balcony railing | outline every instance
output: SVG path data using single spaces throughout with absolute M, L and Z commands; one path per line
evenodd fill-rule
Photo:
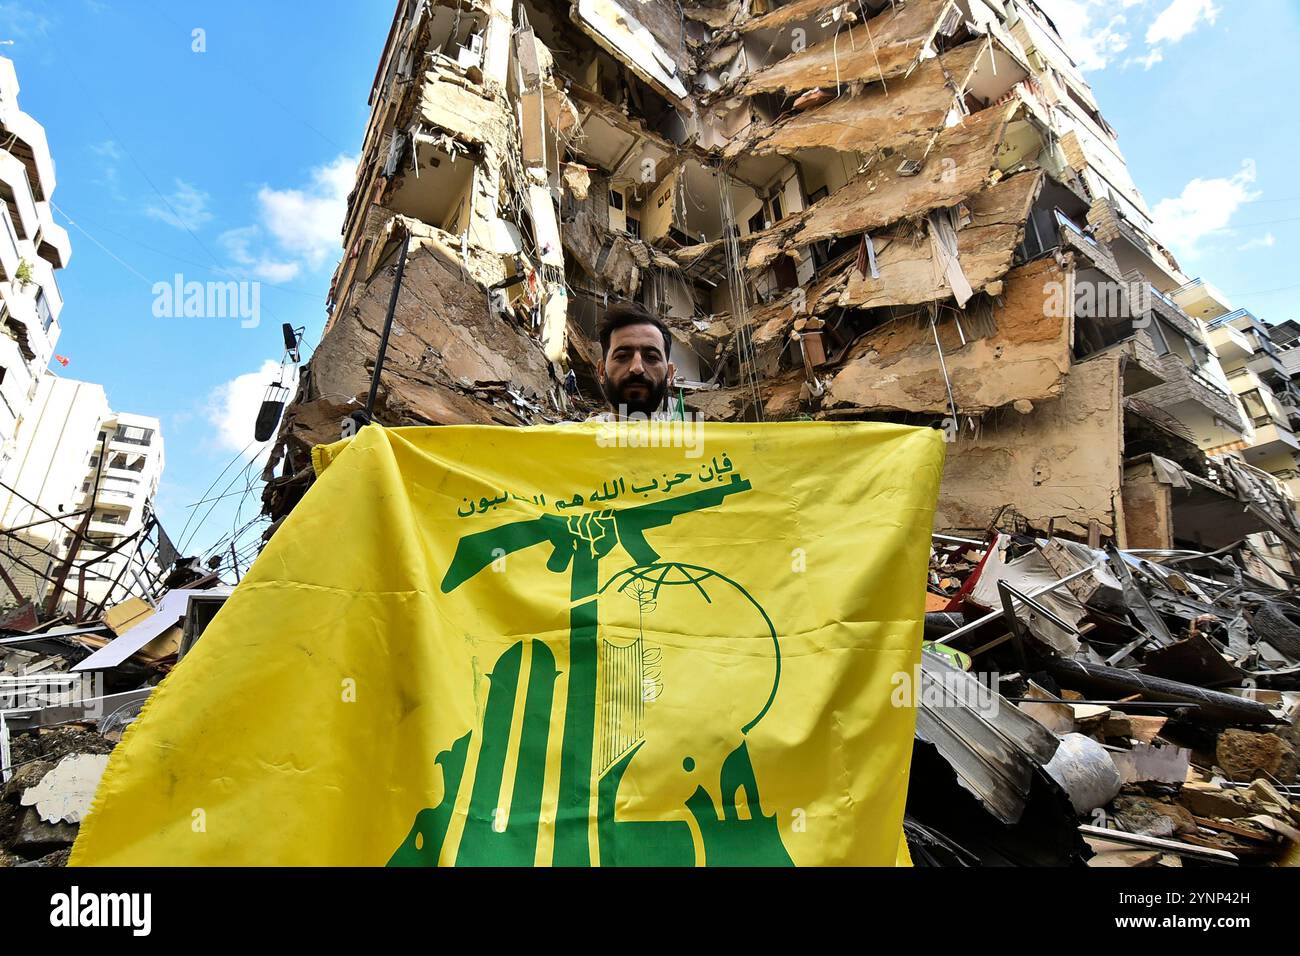
M 1148 283 L 1148 288 L 1151 293 L 1171 308 L 1181 313 L 1183 310 L 1168 296 L 1153 285 Z
M 1270 414 L 1266 415 L 1253 416 L 1252 420 L 1256 426 L 1262 427 L 1271 425 L 1290 433 L 1289 424 L 1275 416 Z
M 1071 220 L 1063 211 L 1058 208 L 1054 208 L 1055 217 L 1059 225 L 1066 227 L 1079 236 L 1081 239 L 1094 246 L 1098 245 L 1097 241 L 1092 237 L 1086 234 L 1083 229 Z
M 1217 382 L 1199 367 L 1191 367 L 1189 370 L 1194 379 L 1226 400 L 1231 400 L 1232 396 L 1230 392 L 1226 390 Z

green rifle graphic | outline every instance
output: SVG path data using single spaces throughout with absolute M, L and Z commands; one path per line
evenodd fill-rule
M 766 620 L 775 646 L 776 636 L 765 613 L 739 585 L 707 569 L 657 563 L 660 555 L 646 540 L 644 532 L 670 524 L 676 516 L 723 504 L 727 496 L 750 490 L 750 483 L 734 473 L 729 483 L 646 504 L 563 517 L 548 514 L 461 537 L 440 589 L 448 594 L 503 556 L 541 544 L 551 544 L 548 571 L 570 574 L 570 653 L 553 855 L 554 865 L 591 865 L 593 856 L 588 827 L 595 786 L 600 861 L 607 865 L 690 865 L 696 857 L 689 827 L 681 821 L 614 822 L 618 784 L 641 745 L 635 744 L 595 782 L 592 764 L 597 705 L 599 561 L 620 545 L 635 562 L 630 580 L 645 581 L 648 569 L 658 572 L 654 591 L 667 582 L 667 570 L 690 569 L 689 584 L 715 576 L 740 591 Z M 525 643 L 517 642 L 504 652 L 493 667 L 469 809 L 456 857 L 457 865 L 530 865 L 534 862 L 556 670 L 554 656 L 544 641 L 530 641 L 531 659 L 508 827 L 500 825 L 497 808 Z M 722 765 L 723 820 L 701 786 L 686 804 L 698 821 L 709 864 L 790 864 L 773 817 L 762 815 L 756 779 L 743 741 Z M 446 784 L 440 805 L 420 811 L 409 835 L 390 860 L 390 865 L 436 865 L 448 829 L 469 750 L 471 730 L 436 758 Z M 743 789 L 750 818 L 740 819 L 736 797 Z M 741 729 L 747 733 L 759 717 Z M 684 772 L 694 769 L 688 757 Z

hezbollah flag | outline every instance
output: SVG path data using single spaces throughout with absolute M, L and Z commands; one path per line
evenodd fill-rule
M 899 845 L 916 711 L 891 704 L 895 674 L 912 675 L 919 660 L 929 533 L 943 461 L 943 437 L 932 429 L 861 423 L 716 424 L 645 422 L 516 428 L 473 426 L 363 429 L 356 438 L 315 449 L 317 479 L 195 646 L 157 691 L 114 752 L 72 855 L 73 865 L 891 865 L 907 856 Z

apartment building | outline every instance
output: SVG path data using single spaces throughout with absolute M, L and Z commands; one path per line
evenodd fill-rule
M 56 184 L 55 169 L 42 126 L 18 106 L 19 85 L 12 61 L 0 56 L 0 201 L 0 339 L 0 471 L 13 456 L 15 437 L 36 396 L 38 382 L 51 359 L 60 332 L 59 317 L 63 304 L 55 272 L 67 265 L 71 252 L 68 234 L 53 219 L 50 202 Z
M 1195 280 L 1173 293 L 1203 319 L 1235 394 L 1240 398 L 1253 427 L 1243 440 L 1211 452 L 1230 452 L 1272 475 L 1287 486 L 1294 497 L 1300 497 L 1300 472 L 1297 464 L 1300 451 L 1300 386 L 1291 380 L 1300 367 L 1295 357 L 1288 354 L 1286 329 L 1268 325 L 1246 309 L 1234 309 L 1221 292 L 1202 280 Z
M 63 302 L 55 276 L 70 260 L 68 233 L 52 219 L 51 200 L 57 179 L 44 128 L 18 107 L 19 84 L 13 62 L 0 56 L 0 304 L 0 478 L 0 534 L 1 604 L 39 603 L 56 591 L 58 604 L 76 603 L 73 596 L 55 585 L 69 559 L 72 577 L 65 585 L 92 605 L 141 591 L 127 580 L 136 542 L 153 530 L 152 503 L 165 462 L 158 419 L 112 411 L 102 385 L 53 376 L 48 370 L 59 335 Z M 100 456 L 101 439 L 108 454 Z
M 1272 478 L 1239 456 L 1225 465 L 1205 453 L 1246 441 L 1253 429 L 1201 322 L 1172 296 L 1189 281 L 1155 235 L 1150 213 L 1096 100 L 1049 18 L 1031 0 L 906 0 L 674 3 L 663 0 L 399 0 L 370 93 L 371 114 L 342 231 L 345 253 L 332 282 L 327 327 L 288 409 L 267 471 L 266 511 L 280 518 L 310 482 L 310 446 L 339 437 L 340 422 L 364 400 L 403 249 L 405 267 L 375 412 L 379 422 L 528 424 L 577 418 L 599 405 L 597 322 L 611 301 L 636 300 L 661 315 L 672 331 L 679 397 L 687 409 L 714 420 L 883 419 L 943 428 L 951 440 L 936 522 L 939 530 L 976 534 L 995 526 L 1145 547 L 1222 546 L 1271 522 L 1300 542 L 1294 511 L 1271 496 L 1267 521 L 1241 508 L 1246 487 Z
M 122 598 L 138 589 L 136 581 L 123 576 L 152 524 L 153 502 L 165 463 L 160 423 L 156 418 L 111 411 L 102 386 L 48 375 L 42 377 L 17 454 L 7 469 L 0 490 L 0 522 L 6 532 L 0 551 L 0 564 L 26 600 L 46 601 L 64 565 L 71 559 L 68 593 L 58 597 L 59 605 L 73 606 L 79 590 L 85 606 Z M 18 603 L 16 594 L 3 594 L 4 603 Z

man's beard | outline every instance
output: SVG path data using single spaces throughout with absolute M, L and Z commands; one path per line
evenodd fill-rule
M 607 378 L 602 385 L 607 401 L 616 412 L 623 414 L 641 414 L 648 417 L 661 407 L 667 390 L 667 378 L 657 384 L 643 376 L 629 376 L 617 385 L 611 380 Z M 626 393 L 630 385 L 641 385 L 644 391 L 639 397 L 629 397 Z

